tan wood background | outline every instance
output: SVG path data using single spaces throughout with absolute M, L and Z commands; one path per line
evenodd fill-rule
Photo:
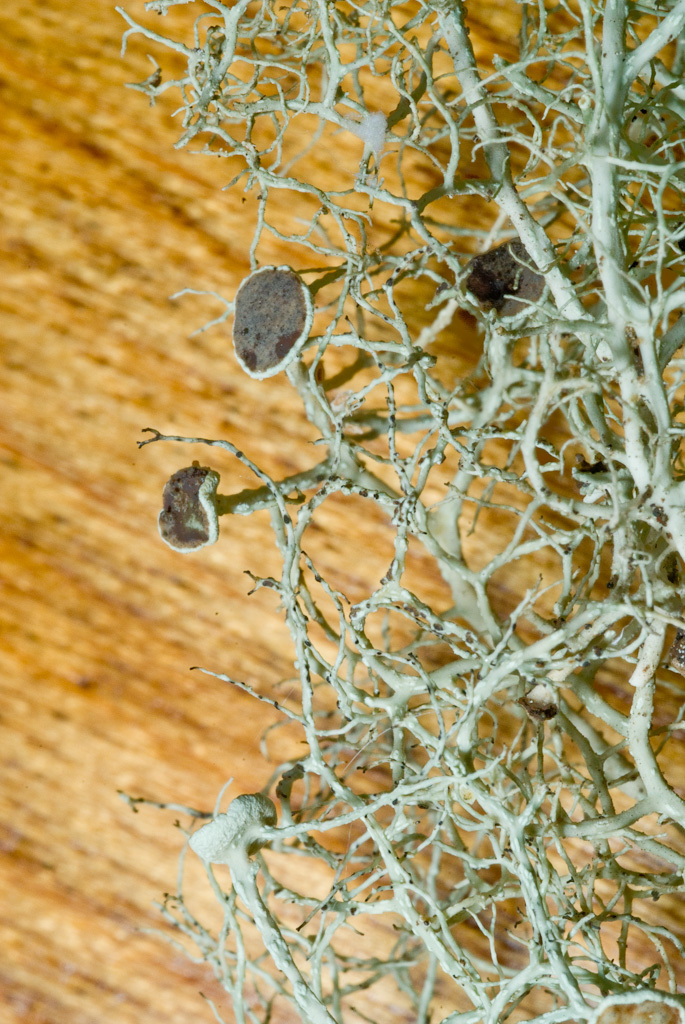
M 198 298 L 168 299 L 183 286 L 216 290 L 230 297 L 245 273 L 250 234 L 240 193 L 220 191 L 228 176 L 220 162 L 176 150 L 171 97 L 150 110 L 144 96 L 123 87 L 151 73 L 144 40 L 133 41 L 124 61 L 118 56 L 123 22 L 104 0 L 5 0 L 0 11 L 0 289 L 2 372 L 0 415 L 0 688 L 0 1021 L 4 1024 L 182 1024 L 213 1019 L 198 993 L 222 999 L 211 974 L 144 930 L 161 924 L 152 901 L 173 887 L 180 839 L 171 817 L 148 809 L 134 816 L 116 790 L 209 808 L 223 782 L 233 774 L 237 792 L 260 787 L 271 773 L 257 742 L 271 716 L 265 707 L 188 668 L 200 664 L 248 680 L 267 691 L 292 672 L 292 657 L 274 599 L 265 590 L 248 599 L 245 567 L 266 574 L 276 568 L 264 515 L 238 521 L 217 546 L 191 558 L 173 554 L 160 543 L 155 524 L 163 483 L 174 470 L 207 452 L 161 444 L 137 451 L 141 428 L 230 438 L 272 473 L 289 473 L 308 465 L 307 441 L 313 436 L 284 377 L 263 386 L 240 373 L 231 354 L 227 328 L 188 337 L 219 308 Z M 355 549 L 347 570 L 352 588 L 381 575 L 388 561 L 380 520 L 354 537 L 342 510 L 324 541 L 334 556 Z M 485 52 L 511 32 L 503 2 L 479 3 L 475 39 Z M 215 452 L 211 465 L 232 477 L 226 490 L 252 485 L 231 460 Z M 374 1020 L 391 1020 L 394 1007 L 375 1007 Z M 287 262 L 282 249 L 262 257 Z M 131 0 L 129 10 L 141 16 L 143 4 Z M 462 348 L 476 343 L 462 331 Z M 159 27 L 172 32 L 173 16 Z

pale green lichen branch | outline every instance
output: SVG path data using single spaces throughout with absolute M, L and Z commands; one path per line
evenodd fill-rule
M 684 1008 L 681 929 L 674 917 L 654 924 L 651 903 L 683 890 L 685 867 L 685 798 L 671 764 L 683 737 L 677 673 L 685 674 L 684 566 L 685 544 L 685 288 L 685 94 L 683 88 L 685 3 L 626 4 L 619 0 L 578 0 L 555 6 L 510 0 L 520 25 L 516 58 L 485 55 L 469 36 L 470 5 L 460 1 L 199 2 L 193 46 L 165 38 L 125 13 L 128 42 L 138 33 L 187 60 L 187 72 L 169 83 L 157 71 L 139 87 L 150 97 L 177 85 L 182 96 L 182 145 L 201 137 L 205 152 L 231 158 L 240 165 L 230 184 L 257 193 L 245 261 L 256 272 L 275 239 L 316 313 L 315 329 L 283 366 L 317 441 L 288 451 L 296 470 L 279 480 L 270 474 L 231 441 L 158 433 L 147 439 L 228 455 L 256 475 L 255 487 L 237 491 L 226 471 L 214 510 L 226 519 L 268 509 L 282 571 L 264 576 L 259 551 L 248 569 L 254 590 L 273 590 L 291 635 L 294 674 L 281 687 L 207 667 L 204 673 L 269 705 L 299 753 L 278 766 L 256 804 L 280 811 L 231 841 L 207 879 L 223 913 L 214 930 L 194 915 L 184 873 L 163 911 L 221 979 L 239 1024 L 267 1024 L 276 1012 L 336 1024 L 358 1018 L 363 995 L 392 1000 L 420 1023 L 497 1024 L 513 1019 L 593 1023 L 615 1000 Z M 388 530 L 387 563 L 373 578 L 355 551 L 368 513 Z M 329 509 L 356 509 L 344 546 L 321 546 Z M 220 331 L 235 312 L 234 296 L 208 296 L 225 307 L 209 326 Z M 225 822 L 217 806 L 209 825 L 191 835 L 191 849 Z M 188 468 L 188 486 L 215 481 L 213 468 Z M 328 892 L 311 894 L 308 870 L 327 872 Z M 146 9 L 164 14 L 182 0 L 157 0 Z M 241 372 L 229 353 L 217 374 Z M 379 925 L 387 925 L 387 949 L 378 950 Z M 469 369 L 455 373 L 454 349 Z

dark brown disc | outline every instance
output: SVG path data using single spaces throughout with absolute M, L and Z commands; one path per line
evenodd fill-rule
M 278 373 L 294 357 L 308 336 L 312 320 L 312 311 L 309 291 L 294 271 L 287 267 L 265 267 L 255 272 L 242 283 L 236 295 L 233 331 L 233 339 L 236 356 L 247 373 L 259 379 Z
M 514 315 L 525 308 L 525 302 L 536 302 L 542 294 L 544 287 L 544 277 L 533 268 L 529 255 L 520 240 L 516 239 L 474 257 L 467 266 L 468 274 L 465 281 L 466 287 L 484 307 L 494 309 L 503 315 Z

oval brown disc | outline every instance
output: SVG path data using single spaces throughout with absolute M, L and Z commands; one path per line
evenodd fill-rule
M 485 308 L 494 309 L 506 316 L 514 315 L 525 309 L 526 302 L 536 303 L 543 293 L 545 278 L 532 267 L 530 257 L 520 240 L 514 239 L 476 256 L 471 259 L 466 268 L 469 272 L 465 282 L 467 288 Z
M 233 331 L 233 340 L 236 356 L 247 373 L 258 379 L 276 374 L 294 358 L 308 336 L 312 321 L 312 305 L 309 290 L 290 267 L 264 267 L 249 276 L 241 285 L 236 295 Z
M 158 516 L 158 526 L 161 537 L 172 549 L 185 553 L 198 550 L 216 542 L 219 531 L 216 507 L 216 491 L 220 479 L 219 474 L 194 462 L 192 466 L 177 471 L 166 483 L 163 494 L 163 509 Z

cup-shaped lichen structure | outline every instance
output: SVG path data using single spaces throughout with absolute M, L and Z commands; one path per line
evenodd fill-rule
M 243 281 L 236 295 L 233 330 L 233 340 L 236 357 L 243 368 L 251 376 L 261 379 L 277 374 L 295 358 L 309 336 L 313 317 L 312 303 L 309 290 L 296 273 L 287 266 L 274 267 L 266 266 L 254 272 Z
M 161 537 L 173 549 L 182 553 L 190 553 L 215 543 L 219 535 L 216 494 L 220 478 L 218 473 L 195 462 L 190 466 L 175 472 L 164 487 L 163 496 L 163 508 L 158 517 L 158 526 Z

